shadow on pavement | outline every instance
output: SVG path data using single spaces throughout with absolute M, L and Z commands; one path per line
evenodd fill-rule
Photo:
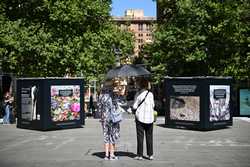
M 156 124 L 156 126 L 162 127 L 166 128 L 167 126 L 164 124 Z
M 121 157 L 125 156 L 131 158 L 137 157 L 135 156 L 137 155 L 131 152 L 118 151 L 114 153 L 116 154 L 114 155 Z M 96 152 L 92 154 L 92 155 L 102 159 L 105 157 L 105 152 Z
M 180 130 L 184 130 L 197 131 L 206 132 L 220 130 L 225 129 L 229 129 L 232 127 L 228 126 L 224 127 L 220 127 L 208 129 L 203 130 L 203 129 L 188 127 L 183 126 L 171 125 L 161 124 L 157 124 L 155 125 L 159 127 L 166 128 Z

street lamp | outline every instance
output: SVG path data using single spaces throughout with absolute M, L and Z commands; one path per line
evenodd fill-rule
M 120 56 L 122 53 L 119 47 L 116 47 L 114 44 L 113 46 L 113 50 L 115 54 L 116 58 L 115 56 L 115 63 L 116 67 L 119 67 L 120 65 Z

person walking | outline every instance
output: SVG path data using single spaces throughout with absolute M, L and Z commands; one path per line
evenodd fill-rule
M 106 80 L 106 84 L 102 89 L 98 99 L 98 111 L 100 114 L 100 120 L 102 124 L 103 133 L 104 139 L 104 145 L 105 155 L 104 160 L 117 160 L 118 158 L 115 154 L 115 148 L 117 143 L 118 143 L 120 136 L 120 122 L 112 122 L 111 115 L 112 113 L 117 112 L 119 107 L 118 104 L 120 93 L 118 84 L 117 86 L 114 81 L 111 81 L 107 82 Z
M 143 148 L 144 132 L 146 137 L 147 157 L 150 161 L 154 159 L 153 154 L 153 132 L 154 112 L 154 105 L 155 107 L 153 93 L 152 93 L 148 90 L 149 86 L 149 82 L 145 79 L 144 80 L 143 78 L 139 80 L 139 91 L 135 96 L 134 104 L 133 104 L 132 108 L 135 112 L 136 131 L 137 137 L 137 156 L 134 158 L 137 160 L 143 160 Z
M 95 110 L 94 101 L 92 93 L 91 94 L 89 98 L 89 113 L 92 114 L 93 117 L 95 117 Z
M 12 108 L 13 98 L 9 92 L 6 92 L 4 96 L 4 111 L 3 124 L 10 124 L 10 118 L 13 117 Z

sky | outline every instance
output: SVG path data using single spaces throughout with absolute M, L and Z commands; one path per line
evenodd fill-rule
M 111 15 L 114 16 L 124 16 L 124 13 L 126 9 L 143 9 L 144 11 L 144 15 L 147 16 L 156 16 L 156 2 L 152 0 L 112 0 L 112 8 Z

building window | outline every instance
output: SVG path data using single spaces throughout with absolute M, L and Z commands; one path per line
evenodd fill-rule
M 143 45 L 138 45 L 138 47 L 140 50 L 143 49 Z
M 143 24 L 138 24 L 138 29 L 139 31 L 143 31 Z
M 146 30 L 149 31 L 151 30 L 151 25 L 150 24 L 146 24 Z
M 143 43 L 143 39 L 138 39 L 138 43 Z
M 143 34 L 141 33 L 138 34 L 139 37 L 143 37 Z

